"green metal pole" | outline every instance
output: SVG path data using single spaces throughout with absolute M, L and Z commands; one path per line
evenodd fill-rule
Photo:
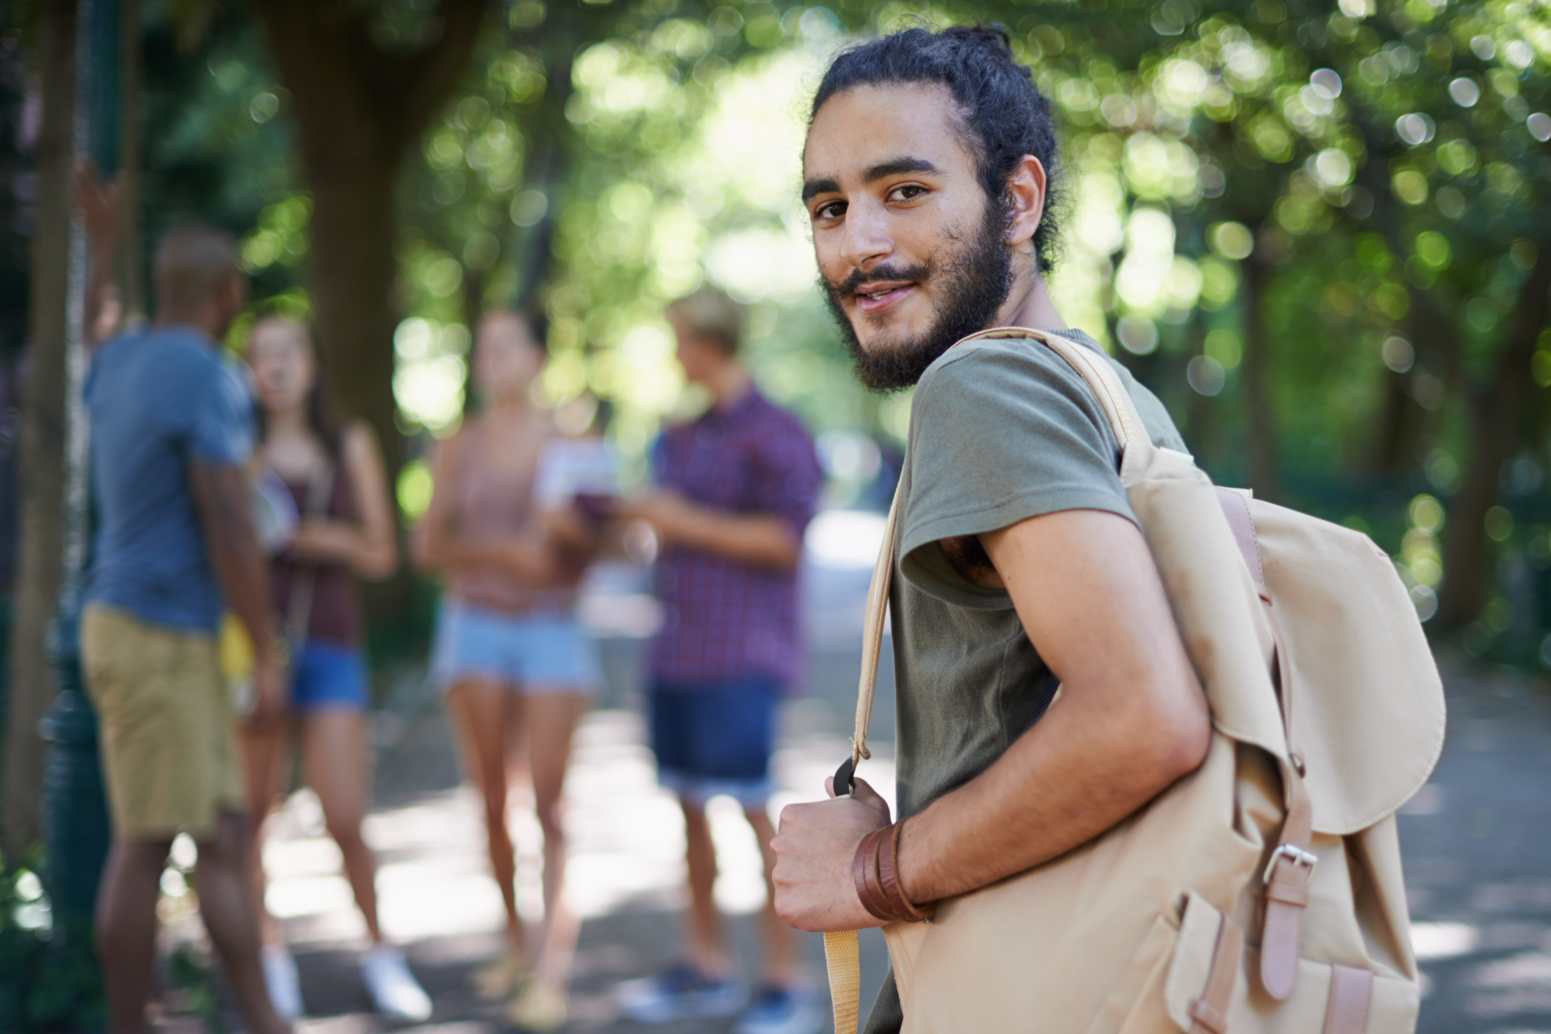
M 98 886 L 110 842 L 110 827 L 104 792 L 96 719 L 82 683 L 79 644 L 80 601 L 88 538 L 87 429 L 80 392 L 86 360 L 81 325 L 86 268 L 85 242 L 77 219 L 73 222 L 71 256 L 67 462 L 65 498 L 64 575 L 50 646 L 58 693 L 54 706 L 41 724 L 40 733 L 49 744 L 44 780 L 44 839 L 48 862 L 48 888 L 53 909 L 56 946 L 63 951 L 89 942 Z M 117 0 L 81 0 L 78 84 L 77 147 L 107 175 L 116 170 L 118 151 L 117 117 L 120 52 Z

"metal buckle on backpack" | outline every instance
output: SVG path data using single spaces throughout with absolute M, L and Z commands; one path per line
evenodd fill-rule
M 1290 860 L 1295 864 L 1305 866 L 1308 870 L 1308 877 L 1311 881 L 1318 860 L 1316 855 L 1308 851 L 1288 843 L 1283 843 L 1274 850 L 1268 862 L 1263 877 L 1263 884 L 1270 884 L 1277 862 L 1284 857 Z

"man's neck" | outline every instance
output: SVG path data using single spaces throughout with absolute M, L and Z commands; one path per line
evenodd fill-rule
M 214 343 L 219 337 L 217 331 L 221 329 L 219 317 L 209 310 L 186 310 L 175 308 L 159 308 L 151 322 L 153 329 L 165 329 L 175 327 L 181 327 L 194 330 Z
M 1015 326 L 1047 330 L 1064 330 L 1067 326 L 1052 302 L 1042 276 L 1036 270 L 1026 277 L 1020 277 L 997 315 L 997 326 Z
M 702 383 L 711 396 L 713 408 L 725 409 L 739 400 L 750 386 L 751 380 L 745 368 L 735 360 L 729 359 L 724 365 L 706 377 Z

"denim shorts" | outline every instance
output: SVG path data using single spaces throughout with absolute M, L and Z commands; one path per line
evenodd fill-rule
M 688 802 L 701 806 L 712 796 L 730 795 L 746 808 L 762 807 L 773 790 L 768 768 L 773 750 L 779 689 L 775 680 L 762 675 L 704 685 L 684 686 L 654 680 L 647 695 L 651 746 L 657 759 L 660 783 Z
M 544 692 L 593 693 L 601 680 L 595 647 L 572 612 L 507 614 L 447 599 L 439 611 L 430 669 L 443 693 L 458 681 L 484 678 L 510 686 L 524 693 Z
M 369 701 L 367 670 L 361 650 L 354 646 L 309 640 L 292 656 L 291 677 L 291 707 L 298 712 L 324 707 L 367 708 Z

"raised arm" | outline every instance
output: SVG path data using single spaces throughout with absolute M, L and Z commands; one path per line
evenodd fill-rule
M 83 302 L 82 334 L 84 343 L 91 348 L 104 342 L 116 332 L 122 317 L 122 300 L 118 298 L 113 280 L 114 262 L 120 224 L 119 197 L 116 181 L 103 182 L 91 165 L 83 164 L 76 168 L 74 179 L 74 201 L 86 232 L 88 255 L 88 276 Z
M 801 542 L 790 521 L 780 516 L 769 514 L 731 514 L 698 507 L 677 493 L 658 492 L 621 504 L 621 518 L 646 521 L 665 544 L 680 545 L 716 553 L 752 564 L 786 570 L 795 569 L 801 557 Z
M 227 607 L 245 626 L 254 647 L 256 704 L 249 721 L 256 726 L 271 725 L 285 713 L 284 691 L 277 667 L 271 625 L 271 605 L 267 573 L 250 512 L 248 477 L 242 467 L 232 463 L 211 462 L 191 460 L 188 473 L 191 491 L 200 518 L 207 552 Z
M 1141 532 L 1126 518 L 1096 510 L 1071 510 L 1035 517 L 980 538 L 1034 646 L 1062 682 L 1059 700 L 986 771 L 904 822 L 899 851 L 901 885 L 911 901 L 922 903 L 974 890 L 1054 858 L 1118 824 L 1203 760 L 1210 738 L 1210 718 L 1203 691 L 1188 660 L 1152 558 Z M 788 923 L 808 931 L 881 925 L 860 905 L 851 875 L 851 859 L 864 833 L 888 822 L 886 809 L 868 788 L 856 796 L 785 808 L 775 846 L 777 910 Z
M 760 438 L 751 459 L 754 490 L 750 513 L 731 513 L 701 507 L 673 492 L 659 492 L 625 504 L 621 509 L 622 517 L 647 521 L 664 542 L 712 552 L 755 565 L 790 571 L 796 568 L 801 560 L 803 531 L 814 510 L 824 480 L 810 440 L 793 422 L 773 424 Z
M 356 520 L 308 519 L 301 523 L 291 544 L 292 551 L 300 558 L 344 562 L 357 576 L 368 579 L 381 579 L 390 576 L 398 565 L 396 524 L 382 455 L 374 434 L 368 425 L 358 422 L 347 427 L 343 436 L 341 462 L 357 513 Z

